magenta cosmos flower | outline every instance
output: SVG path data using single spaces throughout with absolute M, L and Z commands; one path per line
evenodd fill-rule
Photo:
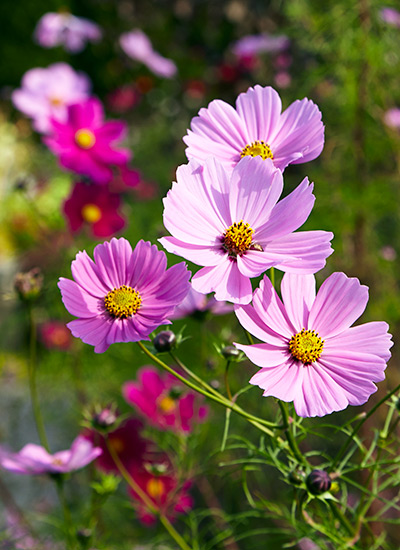
M 283 171 L 289 163 L 297 164 L 311 161 L 320 155 L 324 144 L 324 126 L 321 120 L 321 113 L 316 105 L 309 99 L 297 100 L 282 113 L 281 99 L 273 88 L 257 86 L 238 96 L 235 108 L 221 100 L 213 100 L 207 108 L 202 108 L 197 117 L 192 118 L 191 129 L 183 139 L 187 146 L 186 152 L 187 158 L 202 161 L 211 156 L 217 158 L 230 171 L 244 156 L 257 157 L 264 159 L 271 158 L 277 168 Z
M 5 469 L 20 474 L 27 474 L 31 475 L 63 473 L 71 472 L 82 468 L 98 457 L 103 451 L 98 447 L 94 447 L 91 442 L 79 435 L 73 442 L 69 450 L 60 451 L 52 455 L 46 451 L 43 447 L 35 444 L 29 444 L 22 448 L 18 453 L 14 453 L 1 450 L 0 457 L 0 465 Z
M 115 121 L 104 122 L 104 114 L 101 102 L 95 98 L 91 98 L 84 102 L 68 106 L 68 120 L 64 123 L 51 119 L 52 134 L 43 140 L 53 153 L 59 157 L 60 164 L 67 169 L 92 179 L 94 183 L 105 184 L 112 180 L 113 174 L 111 165 L 126 166 L 131 156 L 128 150 L 116 148 L 114 142 L 119 141 L 125 137 L 127 126 L 125 122 Z
M 381 9 L 380 13 L 381 19 L 385 22 L 389 24 L 400 28 L 400 12 L 393 8 L 387 7 L 382 9 Z
M 155 75 L 166 78 L 172 78 L 177 72 L 177 67 L 173 61 L 162 56 L 153 49 L 151 42 L 145 33 L 138 29 L 125 33 L 120 36 L 120 43 L 121 47 L 126 54 L 133 59 L 141 62 L 147 66 Z
M 125 225 L 125 220 L 120 213 L 121 200 L 119 195 L 115 193 L 111 193 L 105 186 L 88 185 L 84 183 L 76 183 L 74 186 L 70 195 L 65 202 L 63 208 L 64 213 L 67 219 L 70 230 L 75 233 L 81 230 L 84 225 L 88 226 L 92 235 L 96 238 L 100 237 L 104 238 L 109 237 L 122 230 Z
M 85 18 L 75 16 L 69 13 L 60 13 L 50 12 L 43 15 L 38 22 L 34 34 L 35 39 L 41 47 L 50 48 L 62 45 L 68 51 L 72 53 L 77 53 L 84 49 L 86 42 L 98 42 L 102 36 L 101 28 L 95 23 Z
M 262 369 L 251 378 L 250 383 L 262 387 L 264 396 L 273 396 L 284 401 L 293 401 L 296 412 L 302 417 L 321 416 L 344 409 L 349 405 L 360 405 L 366 402 L 371 394 L 377 390 L 374 382 L 383 380 L 386 363 L 390 357 L 391 338 L 386 322 L 371 322 L 358 326 L 350 327 L 364 312 L 368 299 L 368 289 L 355 278 L 348 278 L 344 273 L 334 273 L 322 284 L 317 295 L 315 289 L 315 278 L 311 275 L 284 274 L 281 287 L 282 302 L 273 288 L 269 279 L 265 277 L 254 294 L 252 306 L 237 307 L 236 314 L 243 327 L 265 343 L 252 345 L 235 344 L 250 360 Z
M 277 203 L 283 188 L 283 175 L 273 164 L 271 160 L 251 159 L 247 157 L 238 164 L 230 175 L 219 161 L 210 158 L 204 162 L 204 167 L 193 161 L 178 168 L 176 181 L 164 200 L 164 224 L 173 236 L 159 239 L 166 249 L 204 267 L 192 279 L 193 289 L 205 294 L 215 291 L 215 299 L 245 304 L 250 302 L 252 297 L 251 278 L 258 276 L 273 266 L 284 271 L 314 273 L 324 266 L 326 257 L 333 253 L 329 243 L 334 234 L 323 231 L 311 231 L 294 233 L 307 219 L 312 209 L 315 198 L 312 193 L 313 185 L 309 183 L 307 178 L 288 196 Z
M 68 311 L 79 318 L 67 324 L 75 337 L 81 338 L 83 342 L 95 346 L 95 353 L 103 353 L 114 342 L 133 342 L 145 339 L 149 341 L 149 334 L 159 326 L 170 323 L 169 318 L 175 307 L 184 297 L 188 291 L 190 274 L 183 262 L 166 269 L 167 262 L 165 254 L 149 242 L 139 241 L 133 251 L 128 241 L 124 238 L 114 239 L 99 245 L 94 248 L 94 262 L 90 259 L 86 252 L 79 252 L 72 264 L 71 268 L 74 281 L 62 277 L 58 283 L 64 304 Z
M 140 368 L 137 375 L 138 381 L 128 381 L 123 385 L 122 392 L 125 399 L 132 406 L 153 425 L 162 430 L 169 430 L 181 433 L 190 433 L 197 424 L 204 421 L 208 413 L 208 409 L 202 403 L 201 397 L 190 391 L 172 375 L 166 374 L 161 375 L 156 369 L 150 366 Z
M 89 96 L 90 90 L 90 80 L 85 74 L 75 72 L 72 67 L 65 63 L 57 63 L 45 68 L 35 68 L 27 71 L 23 77 L 21 88 L 16 90 L 12 93 L 12 101 L 17 108 L 33 120 L 33 127 L 37 132 L 48 133 L 52 128 L 50 120 L 52 118 L 61 122 L 66 122 L 68 114 L 67 107 L 72 104 L 86 100 Z

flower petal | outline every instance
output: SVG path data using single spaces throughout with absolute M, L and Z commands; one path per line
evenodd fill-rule
M 255 141 L 265 141 L 270 145 L 278 128 L 281 115 L 282 104 L 278 93 L 272 87 L 262 87 L 257 85 L 238 96 L 236 103 L 237 112 L 245 123 L 247 144 L 250 144 Z
M 282 280 L 281 287 L 281 292 L 282 298 L 287 314 L 291 321 L 297 332 L 308 326 L 308 320 L 309 312 L 315 299 L 316 291 L 315 279 L 314 275 L 301 275 L 290 273 L 285 273 Z

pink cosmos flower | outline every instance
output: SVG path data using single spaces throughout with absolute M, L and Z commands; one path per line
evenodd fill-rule
M 384 121 L 386 125 L 391 127 L 394 128 L 400 128 L 400 109 L 398 108 L 392 108 L 388 110 L 387 110 L 384 115 Z
M 237 57 L 244 57 L 251 56 L 266 52 L 271 53 L 275 53 L 280 52 L 288 48 L 290 44 L 290 41 L 288 37 L 284 35 L 272 35 L 268 33 L 263 33 L 258 35 L 249 35 L 243 37 L 233 44 L 232 51 Z
M 79 232 L 84 224 L 88 225 L 94 237 L 109 237 L 122 230 L 125 225 L 125 220 L 118 211 L 121 205 L 121 200 L 118 194 L 110 192 L 107 188 L 102 186 L 88 185 L 84 183 L 76 183 L 74 186 L 70 195 L 65 202 L 63 207 L 63 211 L 67 219 L 69 227 L 72 232 Z
M 51 118 L 61 122 L 66 122 L 68 113 L 67 106 L 86 100 L 90 93 L 90 80 L 85 74 L 75 72 L 72 67 L 65 63 L 57 63 L 45 68 L 35 68 L 27 71 L 23 77 L 21 88 L 16 90 L 12 93 L 12 101 L 17 108 L 33 120 L 33 126 L 36 131 L 43 133 L 47 133 L 52 129 Z
M 62 277 L 58 284 L 61 291 L 64 305 L 71 314 L 79 318 L 67 324 L 75 337 L 81 338 L 83 342 L 95 346 L 95 353 L 103 353 L 114 342 L 133 342 L 141 340 L 149 340 L 149 334 L 159 326 L 165 324 L 170 324 L 169 317 L 178 303 L 183 300 L 189 288 L 190 273 L 183 262 L 166 269 L 167 260 L 165 254 L 149 242 L 139 241 L 133 251 L 128 241 L 123 238 L 113 240 L 97 245 L 94 250 L 94 262 L 90 259 L 86 252 L 79 252 L 72 264 L 71 268 L 74 281 Z
M 355 278 L 348 278 L 344 273 L 334 273 L 322 284 L 316 296 L 314 275 L 284 274 L 281 287 L 282 302 L 273 288 L 269 279 L 265 277 L 254 294 L 253 305 L 238 307 L 235 312 L 243 327 L 265 343 L 252 345 L 235 344 L 250 360 L 262 369 L 251 378 L 250 383 L 262 387 L 264 396 L 273 396 L 284 401 L 293 401 L 297 414 L 304 417 L 321 416 L 344 409 L 349 405 L 360 405 L 366 402 L 371 394 L 377 390 L 374 382 L 383 380 L 386 363 L 390 357 L 391 335 L 387 333 L 388 325 L 384 322 L 371 322 L 352 327 L 353 322 L 362 314 L 368 301 L 368 289 Z
M 159 511 L 171 521 L 173 521 L 179 515 L 188 513 L 194 507 L 194 500 L 188 492 L 192 482 L 186 481 L 183 485 L 178 482 L 175 474 L 158 475 L 145 471 L 139 472 L 130 472 L 134 480 L 150 499 L 155 509 Z M 149 526 L 153 525 L 157 519 L 155 515 L 146 506 L 141 499 L 131 487 L 128 491 L 130 495 L 135 501 L 135 508 L 139 518 L 142 523 Z
M 202 161 L 211 156 L 221 161 L 227 169 L 232 170 L 242 157 L 248 156 L 253 157 L 259 156 L 263 159 L 272 158 L 275 166 L 283 171 L 289 163 L 298 164 L 313 160 L 321 153 L 324 143 L 324 126 L 321 120 L 321 113 L 316 105 L 310 100 L 306 99 L 296 101 L 281 114 L 282 105 L 279 95 L 273 88 L 257 86 L 238 96 L 235 109 L 220 99 L 212 101 L 207 108 L 202 108 L 197 117 L 192 118 L 191 129 L 183 139 L 187 146 L 186 152 L 187 158 Z
M 121 140 L 125 135 L 127 128 L 126 122 L 114 121 L 104 122 L 104 114 L 101 102 L 96 98 L 91 98 L 84 102 L 68 106 L 68 120 L 64 123 L 51 119 L 53 134 L 42 139 L 54 154 L 58 155 L 61 166 L 92 179 L 94 183 L 105 184 L 112 180 L 113 174 L 110 165 L 125 166 L 130 158 L 130 151 L 115 148 L 114 142 Z
M 58 13 L 50 12 L 43 15 L 38 22 L 34 34 L 35 39 L 41 47 L 50 48 L 61 45 L 68 51 L 72 53 L 77 53 L 84 49 L 86 42 L 98 42 L 102 36 L 101 28 L 95 23 L 85 18 L 75 16 L 69 13 Z
M 213 297 L 207 297 L 206 295 L 196 291 L 191 285 L 189 291 L 184 299 L 175 309 L 173 315 L 169 318 L 176 320 L 184 318 L 188 316 L 199 316 L 201 319 L 208 311 L 214 315 L 223 315 L 233 311 L 233 305 L 225 302 L 219 302 Z
M 208 413 L 208 408 L 201 404 L 202 400 L 198 395 L 190 391 L 172 375 L 166 374 L 161 375 L 156 369 L 150 366 L 145 366 L 138 370 L 138 381 L 128 381 L 123 385 L 122 392 L 125 399 L 132 406 L 153 425 L 162 430 L 170 430 L 180 433 L 190 433 L 197 424 L 204 421 Z
M 133 59 L 141 62 L 146 65 L 149 69 L 151 71 L 158 76 L 166 78 L 172 78 L 177 72 L 177 67 L 173 61 L 162 56 L 153 49 L 151 42 L 145 33 L 138 29 L 125 33 L 120 36 L 120 43 L 121 47 L 126 54 Z
M 58 452 L 54 454 L 50 454 L 41 446 L 34 444 L 27 444 L 17 453 L 8 452 L 2 449 L 0 453 L 0 465 L 5 469 L 15 473 L 32 475 L 62 473 L 71 472 L 82 468 L 98 457 L 103 451 L 98 447 L 94 447 L 91 442 L 79 435 L 73 442 L 70 449 Z
M 385 22 L 389 24 L 400 28 L 400 12 L 393 8 L 387 7 L 382 9 L 381 9 L 380 13 L 381 19 Z
M 44 323 L 39 326 L 39 334 L 42 341 L 46 348 L 51 349 L 56 349 L 64 351 L 68 350 L 72 344 L 72 337 L 70 332 L 67 328 L 64 323 L 60 321 L 53 320 Z
M 230 174 L 217 159 L 207 159 L 202 166 L 193 161 L 178 168 L 176 181 L 164 200 L 164 225 L 173 236 L 160 239 L 161 244 L 169 251 L 204 267 L 193 276 L 192 283 L 194 289 L 205 294 L 215 291 L 215 299 L 245 304 L 250 302 L 252 297 L 251 278 L 258 276 L 273 266 L 285 272 L 313 273 L 325 266 L 325 259 L 333 252 L 329 244 L 334 234 L 323 231 L 293 232 L 305 222 L 311 212 L 315 198 L 312 193 L 313 187 L 306 178 L 293 192 L 281 201 L 277 202 L 283 190 L 283 175 L 273 164 L 271 160 L 251 159 L 247 157 L 240 162 Z

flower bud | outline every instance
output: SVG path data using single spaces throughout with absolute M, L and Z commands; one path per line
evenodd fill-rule
M 288 480 L 294 485 L 301 485 L 305 479 L 305 472 L 301 469 L 296 469 L 292 471 L 291 471 L 288 476 Z
M 236 359 L 240 356 L 240 350 L 233 346 L 229 345 L 228 345 L 221 349 L 221 353 L 225 359 L 229 360 Z
M 400 397 L 399 397 L 396 402 L 395 406 L 398 412 L 399 411 L 400 413 Z
M 101 407 L 97 405 L 92 410 L 85 413 L 86 423 L 89 427 L 94 429 L 100 432 L 108 432 L 116 428 L 118 423 L 119 417 L 116 406 L 113 403 L 104 407 Z
M 176 336 L 172 331 L 166 330 L 167 331 L 162 331 L 158 334 L 156 336 L 153 340 L 153 345 L 157 352 L 167 352 L 171 350 L 175 346 L 176 342 Z
M 323 470 L 316 469 L 311 472 L 308 476 L 306 480 L 306 484 L 309 491 L 311 493 L 314 495 L 319 495 L 327 491 L 331 488 L 331 480 L 328 473 Z
M 43 285 L 43 276 L 40 269 L 36 267 L 27 272 L 21 272 L 16 274 L 14 281 L 14 287 L 17 292 L 22 300 L 26 301 L 30 301 L 36 299 L 40 293 Z

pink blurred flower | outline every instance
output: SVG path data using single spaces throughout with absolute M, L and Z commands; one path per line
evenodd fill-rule
M 196 394 L 189 390 L 173 376 L 168 374 L 161 375 L 156 369 L 150 366 L 146 366 L 139 369 L 137 377 L 138 381 L 128 381 L 123 385 L 122 392 L 125 399 L 132 406 L 153 425 L 162 430 L 170 430 L 180 433 L 190 433 L 197 424 L 204 421 L 208 413 L 208 409 L 202 404 L 202 399 Z
M 275 74 L 274 79 L 276 86 L 282 89 L 285 89 L 289 87 L 291 83 L 291 75 L 286 71 L 280 71 Z
M 186 153 L 188 159 L 196 159 L 202 162 L 212 155 L 224 164 L 225 168 L 231 170 L 245 156 L 255 157 L 259 156 L 263 159 L 272 158 L 275 166 L 283 171 L 288 164 L 297 164 L 311 161 L 320 155 L 324 144 L 324 126 L 321 120 L 321 113 L 316 105 L 310 100 L 306 99 L 295 101 L 281 114 L 281 100 L 274 88 L 257 86 L 238 96 L 235 109 L 220 99 L 212 101 L 207 108 L 202 108 L 197 116 L 192 119 L 191 128 L 183 139 L 187 146 Z
M 232 45 L 232 52 L 238 57 L 243 57 L 256 55 L 260 53 L 275 53 L 280 52 L 288 48 L 290 44 L 290 41 L 288 37 L 284 35 L 272 35 L 268 33 L 264 33 L 257 35 L 250 35 L 243 37 Z
M 194 500 L 188 492 L 191 485 L 190 480 L 181 485 L 174 474 L 156 475 L 146 471 L 130 472 L 134 480 L 151 501 L 155 509 L 160 512 L 171 521 L 175 520 L 176 516 L 183 514 L 187 514 L 194 506 Z M 152 511 L 148 509 L 137 493 L 130 487 L 128 491 L 130 495 L 135 501 L 135 508 L 141 522 L 146 525 L 151 526 L 156 522 L 157 518 Z
M 8 452 L 3 449 L 0 452 L 0 465 L 5 469 L 14 473 L 31 475 L 65 473 L 74 471 L 82 468 L 98 457 L 102 451 L 99 447 L 94 447 L 91 442 L 79 435 L 73 442 L 69 450 L 60 451 L 54 454 L 50 454 L 41 446 L 34 444 L 27 444 L 17 453 Z
M 302 417 L 321 416 L 344 409 L 349 405 L 360 405 L 366 402 L 371 394 L 377 390 L 374 382 L 383 380 L 386 363 L 391 355 L 389 351 L 392 344 L 387 322 L 373 322 L 351 327 L 364 311 L 368 300 L 368 288 L 360 284 L 357 278 L 349 278 L 343 273 L 335 273 L 326 279 L 316 296 L 314 275 L 284 274 L 281 286 L 282 302 L 266 276 L 254 294 L 252 306 L 237 307 L 236 314 L 243 327 L 265 343 L 252 345 L 234 344 L 237 348 L 243 351 L 252 362 L 262 369 L 251 378 L 250 383 L 262 387 L 264 396 L 273 396 L 284 401 L 293 401 L 297 414 Z
M 164 200 L 164 226 L 174 236 L 161 238 L 160 242 L 167 250 L 203 267 L 192 279 L 193 288 L 203 294 L 215 291 L 215 299 L 245 304 L 250 302 L 252 297 L 251 278 L 258 276 L 271 267 L 290 272 L 311 273 L 318 271 L 325 265 L 325 260 L 332 252 L 330 245 L 332 233 L 321 231 L 294 232 L 306 221 L 312 209 L 315 199 L 312 193 L 313 187 L 306 178 L 295 190 L 281 201 L 277 202 L 283 190 L 283 175 L 273 164 L 271 160 L 252 159 L 248 157 L 241 160 L 230 174 L 217 159 L 206 159 L 203 166 L 194 161 L 178 168 L 176 181 Z
M 95 98 L 90 98 L 84 102 L 68 106 L 68 119 L 64 123 L 51 119 L 53 134 L 42 139 L 53 153 L 59 157 L 60 164 L 67 169 L 88 177 L 98 184 L 105 184 L 112 180 L 113 174 L 110 165 L 126 165 L 130 158 L 130 153 L 127 149 L 116 149 L 114 142 L 121 140 L 126 135 L 127 126 L 125 122 L 115 121 L 104 122 L 104 114 L 101 102 Z
M 49 349 L 56 349 L 64 351 L 68 350 L 71 346 L 72 342 L 71 334 L 63 322 L 53 320 L 44 323 L 39 327 L 39 331 L 40 337 L 44 345 Z
M 387 110 L 384 115 L 384 121 L 386 125 L 395 128 L 400 128 L 400 109 L 398 108 L 392 108 L 388 110 Z
M 382 258 L 388 261 L 392 261 L 396 260 L 397 256 L 396 250 L 391 246 L 390 245 L 386 245 L 380 249 L 380 254 Z
M 36 131 L 46 133 L 52 129 L 50 118 L 66 123 L 68 113 L 68 106 L 86 100 L 90 94 L 90 80 L 85 74 L 75 72 L 72 67 L 65 63 L 57 63 L 45 68 L 35 68 L 27 71 L 23 77 L 21 88 L 16 90 L 12 93 L 12 100 L 15 106 L 22 112 L 33 119 L 33 126 Z
M 85 18 L 75 16 L 69 13 L 58 13 L 50 12 L 43 15 L 38 22 L 34 34 L 35 39 L 42 47 L 49 48 L 61 45 L 68 51 L 72 53 L 77 53 L 84 49 L 86 42 L 98 42 L 102 36 L 101 28 L 95 23 Z
M 112 111 L 119 113 L 124 113 L 130 110 L 139 103 L 141 96 L 138 90 L 134 85 L 129 84 L 120 87 L 108 94 L 107 99 L 107 103 Z
M 382 9 L 381 8 L 380 15 L 382 20 L 387 23 L 395 26 L 400 28 L 400 12 L 393 8 L 387 7 Z
M 74 186 L 70 195 L 66 200 L 63 206 L 63 211 L 67 219 L 69 229 L 73 232 L 77 232 L 82 229 L 83 225 L 89 226 L 91 232 L 94 237 L 109 237 L 122 230 L 125 225 L 125 220 L 118 211 L 121 205 L 121 200 L 118 194 L 110 192 L 106 187 L 100 186 L 90 185 L 83 183 L 76 183 Z
M 95 346 L 95 353 L 105 352 L 111 344 L 118 342 L 133 342 L 145 339 L 149 341 L 149 334 L 159 326 L 170 323 L 169 318 L 177 304 L 182 301 L 189 288 L 190 273 L 183 262 L 166 269 L 167 260 L 165 254 L 149 242 L 139 241 L 133 251 L 128 241 L 123 238 L 113 240 L 97 245 L 94 250 L 94 263 L 85 252 L 79 252 L 71 265 L 72 274 L 75 280 L 60 278 L 58 285 L 61 291 L 64 305 L 71 314 L 79 318 L 67 324 L 75 337 L 81 338 L 83 342 Z
M 191 285 L 189 291 L 184 299 L 175 309 L 173 315 L 169 318 L 176 320 L 184 318 L 190 315 L 193 316 L 202 315 L 209 311 L 212 315 L 223 315 L 233 311 L 233 305 L 225 302 L 217 301 L 214 297 L 210 297 L 195 290 Z
M 141 62 L 146 65 L 149 69 L 151 71 L 158 76 L 166 78 L 172 78 L 177 72 L 177 68 L 175 64 L 172 60 L 163 57 L 153 49 L 151 42 L 145 33 L 138 29 L 125 33 L 120 36 L 120 46 L 127 55 L 133 59 Z

